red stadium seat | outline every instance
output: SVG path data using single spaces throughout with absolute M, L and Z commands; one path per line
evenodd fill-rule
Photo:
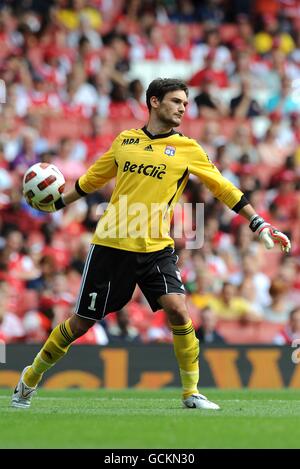
M 202 119 L 198 119 L 194 120 L 184 120 L 179 129 L 180 133 L 181 132 L 185 135 L 191 138 L 198 139 L 200 138 L 204 124 L 204 120 Z
M 134 118 L 121 118 L 119 119 L 111 120 L 114 129 L 113 133 L 116 135 L 126 129 L 139 128 L 143 127 L 146 123 L 144 121 L 140 121 Z
M 238 28 L 236 24 L 232 23 L 225 23 L 220 26 L 219 30 L 222 42 L 231 42 L 238 34 Z
M 237 320 L 220 320 L 218 324 L 217 330 L 224 338 L 227 343 L 232 344 L 271 344 L 276 333 L 282 328 L 282 324 L 271 323 L 266 321 L 248 323 L 244 324 Z
M 217 330 L 224 338 L 227 343 L 234 344 L 243 344 L 256 343 L 257 334 L 256 333 L 257 324 L 250 323 L 243 325 L 237 320 L 223 320 L 218 323 Z
M 176 27 L 177 25 L 173 23 L 169 23 L 162 26 L 159 26 L 159 29 L 161 33 L 165 43 L 167 43 L 169 46 L 174 40 L 174 39 L 176 32 Z
M 271 343 L 269 344 L 273 343 L 273 340 L 276 334 L 283 328 L 282 324 L 273 323 L 266 321 L 262 321 L 257 329 L 257 339 L 258 343 L 266 344 Z
M 257 177 L 261 183 L 263 187 L 268 187 L 268 185 L 273 174 L 276 170 L 271 166 L 266 164 L 260 163 L 259 163 L 255 165 L 255 172 Z
M 184 119 L 179 129 L 182 133 L 191 138 L 198 139 L 201 137 L 202 130 L 204 126 L 207 122 L 207 120 L 202 118 L 193 119 Z M 250 127 L 250 122 L 247 120 L 239 120 L 231 118 L 223 118 L 215 121 L 220 125 L 220 134 L 228 139 L 232 137 L 237 127 L 241 125 Z
M 48 117 L 43 120 L 42 131 L 41 133 L 52 143 L 56 143 L 62 138 L 67 137 L 74 138 L 78 138 L 83 135 L 87 134 L 89 129 L 90 124 L 88 120 L 81 117 L 74 116 L 70 116 L 66 119 L 65 117 Z
M 26 312 L 30 311 L 34 311 L 38 310 L 39 304 L 39 300 L 38 293 L 36 290 L 30 289 L 24 289 L 22 292 L 22 301 L 18 301 L 17 311 L 16 311 L 18 315 L 22 317 Z

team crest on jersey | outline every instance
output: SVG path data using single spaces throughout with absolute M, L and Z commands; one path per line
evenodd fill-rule
M 168 156 L 174 156 L 176 151 L 176 148 L 172 146 L 166 146 L 165 151 L 164 149 L 164 153 Z

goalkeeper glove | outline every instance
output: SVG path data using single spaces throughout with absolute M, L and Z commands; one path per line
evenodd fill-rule
M 266 248 L 269 249 L 273 248 L 275 244 L 279 244 L 282 251 L 288 253 L 291 248 L 291 243 L 288 237 L 283 233 L 279 231 L 274 227 L 268 223 L 261 217 L 258 215 L 254 215 L 250 220 L 250 228 L 253 232 L 257 232 L 260 240 L 262 240 Z
M 56 201 L 49 204 L 36 203 L 34 202 L 24 195 L 26 202 L 33 208 L 40 211 L 49 213 L 51 212 L 55 212 L 65 207 L 66 207 L 66 205 L 62 196 Z

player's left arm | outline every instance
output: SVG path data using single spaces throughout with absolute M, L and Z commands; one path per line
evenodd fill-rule
M 102 187 L 117 174 L 117 165 L 115 157 L 115 149 L 119 139 L 119 135 L 113 143 L 110 149 L 106 152 L 92 165 L 88 169 L 75 183 L 75 187 L 66 193 L 61 194 L 61 196 L 56 202 L 48 204 L 38 204 L 26 199 L 29 204 L 35 209 L 46 212 L 54 212 L 61 209 L 74 202 L 80 198 L 101 188 Z
M 241 191 L 221 174 L 214 164 L 210 161 L 208 157 L 201 147 L 195 142 L 189 165 L 189 172 L 197 176 L 208 188 L 213 194 L 217 198 L 225 204 L 231 209 L 245 218 L 249 221 L 249 226 L 252 231 L 258 234 L 259 239 L 262 241 L 267 249 L 273 248 L 275 244 L 279 244 L 282 252 L 289 252 L 291 248 L 291 243 L 288 237 L 283 233 L 278 230 L 259 216 Z

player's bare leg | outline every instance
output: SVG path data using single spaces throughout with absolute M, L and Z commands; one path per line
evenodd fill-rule
M 19 381 L 14 391 L 11 404 L 13 407 L 26 408 L 30 408 L 31 400 L 44 373 L 66 354 L 72 342 L 87 332 L 87 330 L 95 324 L 95 321 L 83 318 L 77 315 L 73 315 L 72 317 L 55 327 L 42 348 L 33 361 L 32 365 L 26 367 L 22 373 Z
M 167 314 L 173 335 L 173 341 L 175 354 L 178 362 L 183 390 L 183 403 L 185 407 L 192 408 L 211 409 L 215 410 L 220 409 L 218 405 L 210 401 L 204 396 L 200 394 L 197 387 L 199 379 L 199 342 L 195 335 L 195 331 L 186 306 L 184 295 L 174 294 L 167 294 L 159 297 L 159 302 Z

